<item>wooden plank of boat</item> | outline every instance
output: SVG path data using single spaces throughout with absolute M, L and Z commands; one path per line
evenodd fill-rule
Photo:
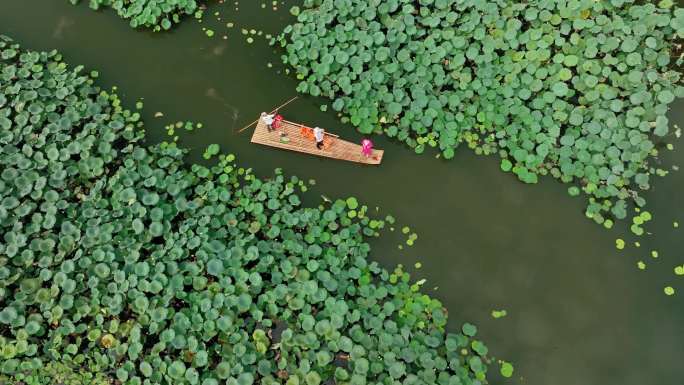
M 370 157 L 365 157 L 362 153 L 362 146 L 340 139 L 335 135 L 326 133 L 323 149 L 319 150 L 316 145 L 314 140 L 303 135 L 302 128 L 310 128 L 300 124 L 282 120 L 279 129 L 269 132 L 265 123 L 260 118 L 258 123 L 251 138 L 251 142 L 282 149 L 300 152 L 318 156 L 355 162 L 376 165 L 381 163 L 384 151 L 374 149 Z M 282 139 L 281 134 L 286 133 L 286 139 Z

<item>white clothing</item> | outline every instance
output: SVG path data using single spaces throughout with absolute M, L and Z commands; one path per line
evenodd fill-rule
M 262 113 L 261 119 L 265 124 L 270 126 L 274 121 L 275 114 L 268 114 Z
M 316 142 L 322 142 L 324 138 L 324 129 L 323 129 L 319 127 L 315 127 L 314 130 L 313 130 Z

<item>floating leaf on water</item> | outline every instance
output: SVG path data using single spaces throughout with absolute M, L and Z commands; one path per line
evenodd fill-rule
M 664 293 L 669 296 L 671 296 L 675 294 L 675 289 L 673 287 L 669 286 L 668 286 L 664 288 Z
M 643 235 L 644 231 L 642 227 L 641 227 L 637 224 L 633 224 L 630 228 L 630 229 L 635 235 L 639 236 Z
M 214 35 L 214 31 L 210 29 L 207 29 L 205 32 L 206 36 L 211 37 L 215 36 Z
M 514 372 L 514 368 L 512 364 L 507 362 L 502 362 L 500 369 L 500 372 L 503 377 L 508 378 L 512 377 L 512 376 Z
M 477 332 L 477 328 L 476 326 L 469 323 L 465 323 L 462 327 L 462 331 L 464 335 L 471 337 L 475 336 Z
M 111 334 L 106 334 L 101 337 L 100 342 L 101 346 L 108 349 L 113 347 L 116 341 L 115 337 Z
M 507 172 L 511 170 L 513 165 L 512 164 L 508 159 L 502 159 L 501 162 L 500 167 L 502 171 Z
M 472 341 L 471 346 L 472 350 L 476 352 L 478 355 L 482 356 L 486 356 L 488 352 L 488 348 L 480 341 L 474 340 L 476 341 Z
M 658 251 L 654 250 L 651 251 L 651 256 L 654 258 L 658 258 L 659 254 Z
M 220 152 L 220 146 L 217 144 L 210 144 L 205 151 L 203 155 L 204 159 L 209 159 Z
M 178 380 L 179 379 L 183 378 L 187 369 L 184 363 L 180 361 L 174 361 L 169 367 L 167 372 L 170 377 Z
M 682 266 L 676 266 L 674 269 L 674 273 L 679 276 L 680 276 L 684 275 L 684 265 L 680 265 Z
M 507 311 L 502 309 L 503 310 L 492 310 L 491 315 L 493 318 L 497 319 L 505 317 L 507 315 Z
M 642 261 L 638 261 L 637 263 L 637 267 L 641 270 L 647 269 L 646 268 L 646 264 Z
M 625 244 L 624 240 L 620 239 L 616 239 L 615 244 L 617 249 L 620 250 L 624 249 L 625 245 Z

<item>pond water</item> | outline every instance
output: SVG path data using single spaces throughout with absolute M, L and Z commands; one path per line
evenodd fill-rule
M 655 219 L 647 227 L 653 234 L 640 237 L 641 248 L 635 248 L 627 226 L 621 223 L 608 232 L 583 217 L 584 200 L 567 196 L 567 187 L 544 177 L 539 185 L 523 185 L 510 174 L 501 173 L 496 157 L 478 157 L 464 147 L 451 162 L 433 158 L 434 154 L 415 155 L 410 149 L 381 137 L 373 138 L 377 147 L 387 150 L 381 167 L 364 167 L 249 144 L 251 130 L 236 136 L 233 131 L 255 119 L 260 111 L 270 109 L 295 96 L 296 80 L 283 74 L 278 51 L 268 46 L 265 38 L 257 36 L 251 45 L 240 32 L 243 27 L 275 34 L 291 20 L 287 2 L 274 12 L 271 2 L 240 1 L 237 12 L 235 2 L 211 5 L 202 23 L 190 19 L 169 33 L 135 31 L 110 11 L 93 13 L 85 4 L 74 7 L 65 0 L 5 0 L 0 2 L 0 31 L 31 49 L 59 49 L 71 63 L 80 63 L 100 72 L 102 85 L 119 87 L 121 96 L 131 105 L 139 98 L 143 98 L 150 142 L 168 139 L 163 126 L 182 119 L 202 122 L 204 127 L 191 133 L 177 129 L 182 144 L 193 149 L 188 161 L 201 161 L 202 150 L 214 142 L 265 177 L 277 167 L 318 183 L 305 197 L 307 204 L 318 204 L 321 194 L 331 198 L 355 196 L 383 215 L 391 213 L 398 219 L 397 230 L 373 241 L 374 257 L 389 268 L 399 263 L 412 267 L 419 260 L 423 267 L 413 277 L 428 279 L 424 290 L 442 300 L 450 312 L 452 329 L 466 321 L 475 323 L 493 355 L 516 364 L 514 379 L 504 380 L 495 372 L 490 377 L 493 384 L 515 383 L 541 385 L 610 384 L 633 385 L 682 383 L 684 349 L 684 278 L 673 275 L 673 266 L 684 263 L 682 229 L 673 229 L 673 221 L 684 223 L 684 175 L 679 171 L 656 181 L 647 199 Z M 350 127 L 339 123 L 334 113 L 318 110 L 324 100 L 302 96 L 281 112 L 289 120 L 319 125 L 357 142 L 361 137 Z M 397 248 L 405 238 L 398 229 L 407 224 L 420 236 L 414 247 Z M 684 152 L 664 152 L 662 166 L 684 165 Z M 684 103 L 673 105 L 672 121 L 684 123 Z M 627 249 L 618 252 L 615 247 L 615 238 L 629 239 Z M 663 294 L 663 286 L 671 285 L 679 292 L 670 298 Z M 491 310 L 507 309 L 506 318 L 492 319 Z M 213 29 L 216 35 L 209 39 L 201 28 Z M 636 268 L 639 259 L 647 263 L 645 272 Z M 657 260 L 649 256 L 652 249 L 660 251 Z M 164 117 L 153 117 L 158 110 Z

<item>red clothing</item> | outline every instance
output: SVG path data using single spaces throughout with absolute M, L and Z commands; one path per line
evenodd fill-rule
M 274 117 L 274 121 L 272 125 L 275 128 L 279 128 L 283 119 L 283 117 L 279 114 L 278 114 Z

